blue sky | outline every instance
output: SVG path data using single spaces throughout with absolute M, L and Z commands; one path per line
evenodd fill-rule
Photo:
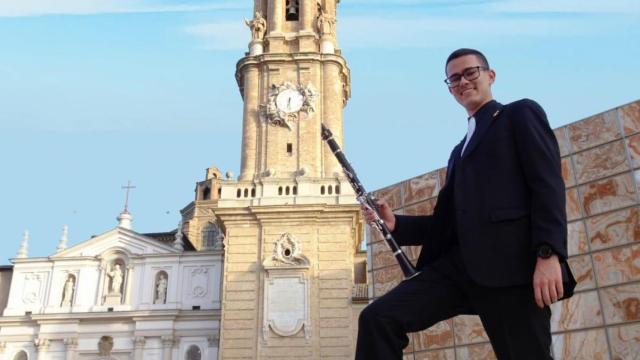
M 246 52 L 250 34 L 242 19 L 251 17 L 253 1 L 41 0 L 1 0 L 0 5 L 0 194 L 0 227 L 4 235 L 0 264 L 8 264 L 18 249 L 23 230 L 30 229 L 30 256 L 45 256 L 54 253 L 63 225 L 68 224 L 71 245 L 116 226 L 115 218 L 124 204 L 124 192 L 119 188 L 130 179 L 138 187 L 132 192 L 130 204 L 135 229 L 143 233 L 175 229 L 181 208 L 192 200 L 195 182 L 203 179 L 206 167 L 213 165 L 237 175 L 240 163 L 242 104 L 234 77 L 235 64 Z M 640 2 L 636 0 L 492 0 L 341 0 L 338 12 L 338 42 L 352 70 L 352 97 L 345 110 L 345 150 L 367 188 L 371 190 L 444 166 L 450 150 L 466 133 L 465 113 L 448 93 L 444 83 L 444 58 L 458 47 L 474 47 L 484 51 L 497 74 L 494 96 L 503 103 L 526 97 L 537 100 L 545 109 L 554 128 L 640 98 L 640 41 Z

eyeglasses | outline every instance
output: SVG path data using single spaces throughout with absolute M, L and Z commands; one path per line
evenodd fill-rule
M 463 76 L 467 81 L 471 81 L 477 79 L 480 75 L 480 70 L 488 70 L 488 68 L 483 66 L 476 66 L 474 67 L 470 67 L 465 69 L 460 73 L 453 74 L 447 77 L 444 81 L 450 89 L 451 88 L 458 86 Z

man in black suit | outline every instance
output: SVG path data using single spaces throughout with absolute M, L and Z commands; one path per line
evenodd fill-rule
M 422 245 L 417 267 L 422 273 L 404 282 L 366 307 L 360 315 L 356 360 L 402 359 L 402 349 L 408 344 L 407 333 L 423 330 L 438 322 L 460 314 L 478 314 L 499 360 L 551 359 L 550 311 L 549 305 L 572 294 L 575 282 L 567 265 L 567 232 L 565 206 L 565 192 L 558 145 L 542 108 L 534 101 L 526 99 L 503 105 L 493 100 L 491 89 L 496 77 L 483 54 L 474 49 L 458 49 L 446 61 L 446 83 L 452 95 L 468 114 L 469 130 L 467 136 L 453 149 L 448 165 L 446 182 L 439 194 L 433 216 L 395 216 L 385 201 L 379 201 L 379 213 L 400 245 Z M 371 209 L 362 208 L 369 222 L 374 218 Z

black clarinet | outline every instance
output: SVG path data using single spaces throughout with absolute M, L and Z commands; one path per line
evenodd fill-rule
M 357 196 L 357 201 L 361 204 L 371 209 L 374 213 L 375 218 L 371 225 L 380 231 L 400 266 L 406 280 L 415 276 L 419 273 L 399 246 L 391 234 L 391 232 L 381 218 L 378 209 L 375 199 L 371 194 L 367 193 L 357 176 L 355 172 L 337 143 L 333 138 L 332 132 L 322 123 L 322 138 L 330 148 L 342 167 L 344 172 Z

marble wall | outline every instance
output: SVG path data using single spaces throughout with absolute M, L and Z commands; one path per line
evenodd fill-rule
M 575 295 L 571 299 L 552 305 L 553 351 L 556 359 L 581 359 L 638 360 L 640 350 L 640 191 L 640 100 L 554 130 L 561 150 L 563 175 L 566 184 L 569 260 L 578 283 Z M 439 323 L 425 331 L 411 334 L 411 342 L 405 350 L 405 360 L 468 360 L 496 359 L 478 316 L 459 316 Z M 433 210 L 438 192 L 444 183 L 446 170 L 442 168 L 376 191 L 377 197 L 386 199 L 398 214 L 430 214 Z M 369 280 L 374 298 L 380 297 L 401 281 L 401 273 L 392 255 L 377 233 L 368 228 Z M 415 246 L 404 249 L 412 260 L 416 259 L 420 249 Z

